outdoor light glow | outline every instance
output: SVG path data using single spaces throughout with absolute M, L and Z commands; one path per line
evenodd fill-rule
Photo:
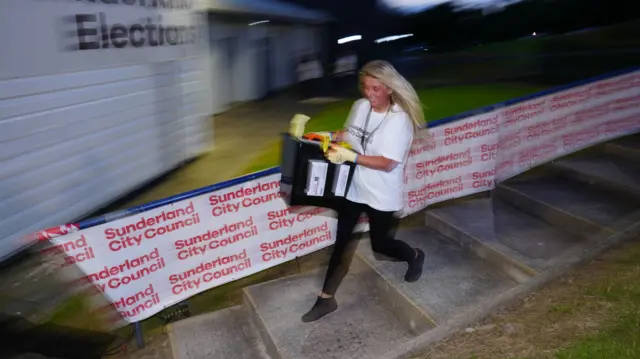
M 376 43 L 379 43 L 393 41 L 400 39 L 410 37 L 414 35 L 412 34 L 404 34 L 402 35 L 397 35 L 385 37 L 375 40 Z
M 361 35 L 352 35 L 354 36 L 350 36 L 339 39 L 337 41 L 338 44 L 343 44 L 352 41 L 361 40 Z
M 388 7 L 395 10 L 406 13 L 414 13 L 426 10 L 443 3 L 452 2 L 456 6 L 471 6 L 475 8 L 484 7 L 488 7 L 492 5 L 499 7 L 512 3 L 520 1 L 518 0 L 443 0 L 377 0 Z
M 533 32 L 532 36 L 537 36 L 536 32 Z
M 259 24 L 268 23 L 271 21 L 267 20 L 261 20 L 263 21 L 254 22 L 249 24 L 249 26 L 254 26 Z

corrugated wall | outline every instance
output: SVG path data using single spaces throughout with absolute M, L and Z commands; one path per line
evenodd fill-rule
M 211 98 L 211 77 L 208 54 L 199 54 L 193 45 L 135 48 L 130 47 L 89 50 L 56 50 L 48 45 L 57 41 L 69 32 L 56 32 L 59 21 L 69 14 L 104 11 L 109 19 L 125 18 L 137 22 L 140 15 L 162 11 L 123 5 L 98 5 L 87 2 L 41 2 L 37 0 L 9 0 L 1 8 L 0 38 L 7 47 L 2 56 L 0 76 L 0 259 L 27 244 L 23 236 L 38 230 L 72 221 L 82 217 L 174 167 L 178 164 L 212 147 Z M 22 17 L 21 23 L 32 32 L 10 31 L 14 17 Z M 167 17 L 164 21 L 187 22 L 186 18 L 174 19 Z M 28 55 L 28 61 L 21 62 L 20 57 Z M 175 10 L 161 10 L 172 15 Z M 33 12 L 37 18 L 26 16 Z
M 14 247 L 15 240 L 20 235 L 75 219 L 120 196 L 146 181 L 174 167 L 182 161 L 196 155 L 210 146 L 211 128 L 208 117 L 211 108 L 207 102 L 207 75 L 199 67 L 200 58 L 56 75 L 0 81 L 0 215 L 0 254 Z
M 291 55 L 302 50 L 319 50 L 315 30 L 304 26 L 249 27 L 246 23 L 215 23 L 208 26 L 194 16 L 194 8 L 155 8 L 144 2 L 108 4 L 89 1 L 6 0 L 0 7 L 0 37 L 4 46 L 0 64 L 0 259 L 27 244 L 22 237 L 35 231 L 76 220 L 176 166 L 180 163 L 212 147 L 213 132 L 210 114 L 223 111 L 233 102 L 252 100 L 263 96 L 258 79 L 261 70 L 258 40 L 267 37 L 272 39 L 272 90 L 288 86 L 295 81 L 291 67 Z M 152 44 L 151 35 L 143 30 L 148 22 L 172 26 L 200 26 L 199 43 L 175 44 Z M 105 47 L 105 37 L 100 35 L 101 26 L 112 27 L 107 36 L 114 36 L 115 25 L 120 33 L 129 31 L 128 37 L 116 37 Z M 99 46 L 91 49 L 79 49 L 80 42 Z M 234 48 L 231 58 L 225 48 Z

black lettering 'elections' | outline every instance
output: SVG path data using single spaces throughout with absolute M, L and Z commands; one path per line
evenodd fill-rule
M 155 47 L 167 44 L 173 46 L 187 44 L 194 44 L 198 42 L 198 26 L 170 25 L 164 26 L 160 15 L 156 23 L 152 17 L 144 18 L 143 23 L 125 24 L 120 23 L 110 24 L 105 13 L 101 12 L 97 14 L 75 14 L 76 33 L 79 50 L 84 50 L 116 48 L 120 49 L 128 47 L 140 48 L 146 46 Z
M 127 39 L 129 35 L 126 27 L 122 24 L 114 24 L 110 31 L 111 41 L 113 45 L 117 48 L 125 48 L 128 42 Z
M 96 28 L 85 28 L 84 24 L 87 22 L 92 22 L 96 23 L 97 19 L 96 15 L 86 14 L 76 14 L 77 35 L 79 43 L 79 49 L 82 50 L 99 49 L 99 43 L 96 41 L 87 41 L 86 36 L 97 36 L 98 32 Z
M 130 37 L 131 44 L 135 47 L 141 47 L 143 46 L 145 42 L 144 31 L 145 31 L 144 27 L 140 24 L 135 24 L 131 26 Z M 136 33 L 140 33 L 141 34 L 139 38 L 136 37 Z

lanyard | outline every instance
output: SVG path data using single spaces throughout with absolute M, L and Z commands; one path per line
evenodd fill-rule
M 369 133 L 369 136 L 367 136 L 365 141 L 365 134 L 366 134 L 372 111 L 372 106 L 369 110 L 365 123 L 364 127 L 364 131 L 361 138 L 361 145 L 363 150 L 363 154 L 365 154 L 366 150 L 365 142 L 368 145 L 369 140 L 372 138 L 375 133 L 380 127 L 386 118 L 391 109 L 391 103 L 385 114 L 385 115 L 381 121 L 375 129 Z

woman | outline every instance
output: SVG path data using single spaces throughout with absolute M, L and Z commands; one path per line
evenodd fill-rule
M 372 61 L 365 65 L 360 72 L 361 89 L 365 98 L 356 101 L 352 107 L 344 130 L 333 133 L 317 133 L 335 140 L 348 142 L 355 151 L 333 145 L 326 155 L 332 163 L 354 162 L 356 167 L 351 186 L 338 214 L 337 235 L 322 291 L 311 310 L 302 316 L 303 322 L 315 321 L 337 309 L 337 303 L 334 296 L 341 282 L 347 273 L 351 258 L 347 248 L 352 240 L 354 228 L 363 212 L 369 217 L 371 246 L 374 251 L 409 263 L 404 279 L 408 282 L 415 282 L 421 275 L 425 256 L 422 250 L 413 248 L 404 242 L 393 239 L 398 220 L 395 213 L 403 208 L 403 172 L 413 136 L 424 123 L 424 116 L 421 103 L 413 87 L 387 61 Z

